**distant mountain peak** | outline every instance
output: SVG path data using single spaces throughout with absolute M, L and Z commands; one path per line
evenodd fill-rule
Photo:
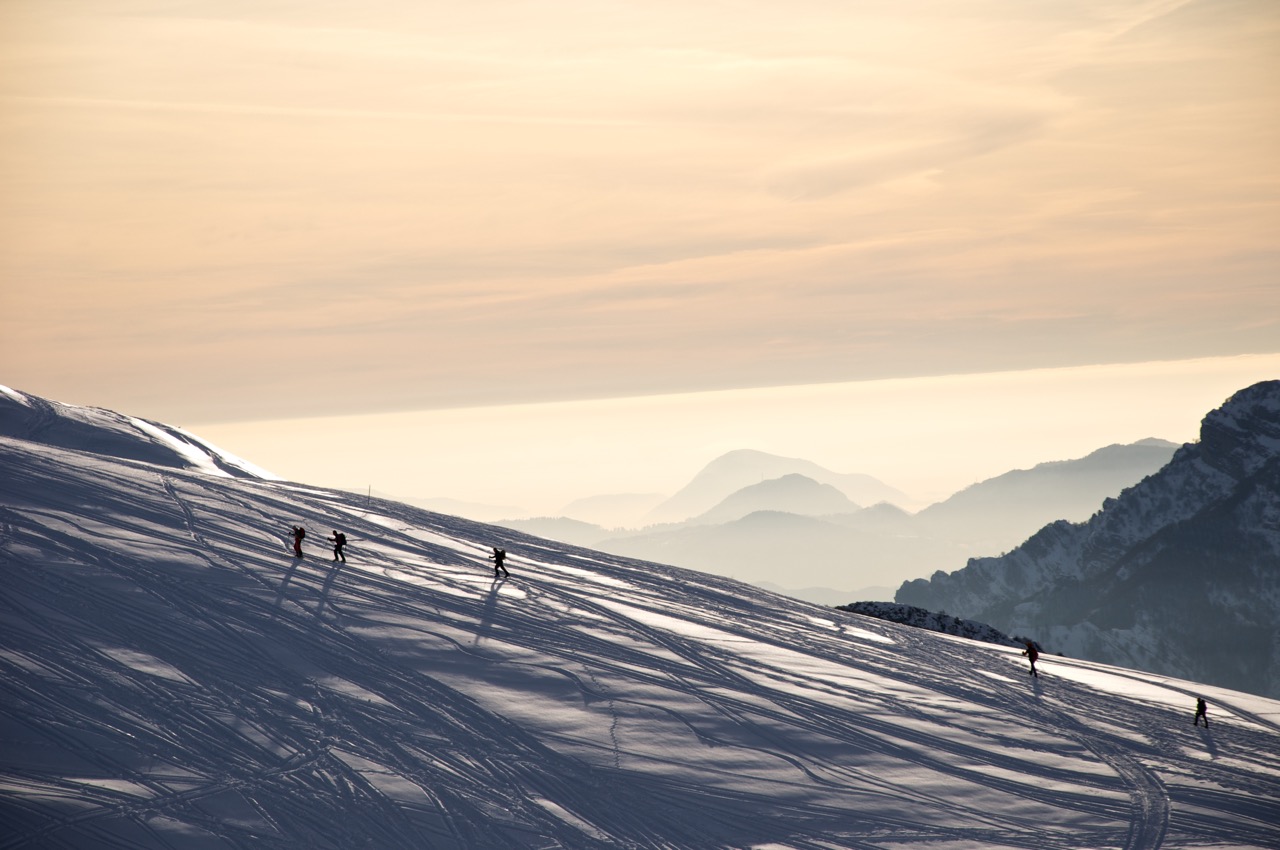
M 1253 473 L 1280 453 L 1280 379 L 1258 383 L 1233 394 L 1221 407 L 1209 413 L 1202 422 L 1199 447 L 1204 460 L 1234 477 L 1243 478 Z
M 1167 448 L 1171 448 L 1176 449 L 1180 444 L 1160 438 L 1150 437 L 1138 440 L 1131 444 L 1137 446 Z
M 721 455 L 706 465 L 684 488 L 649 512 L 645 520 L 650 523 L 680 522 L 706 512 L 735 492 L 751 485 L 793 474 L 799 474 L 818 482 L 833 486 L 856 504 L 871 504 L 884 501 L 908 505 L 913 501 L 905 494 L 871 476 L 857 473 L 836 473 L 808 460 L 784 457 L 750 449 L 737 449 Z
M 833 485 L 821 483 L 800 473 L 791 473 L 747 486 L 730 495 L 710 510 L 689 521 L 699 523 L 730 522 L 760 511 L 784 512 L 807 516 L 819 516 L 854 512 L 860 508 Z

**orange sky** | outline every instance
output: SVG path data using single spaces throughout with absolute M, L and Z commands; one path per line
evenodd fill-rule
M 683 2 L 188 2 L 8 0 L 0 11 L 0 378 L 23 391 L 178 423 L 444 408 L 1280 352 L 1280 284 L 1277 280 L 1280 9 L 1274 2 L 1092 2 L 1030 5 L 1022 0 L 869 3 Z

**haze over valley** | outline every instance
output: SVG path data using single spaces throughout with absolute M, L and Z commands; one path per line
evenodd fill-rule
M 632 514 L 633 529 L 607 528 L 585 521 L 596 501 L 581 501 L 582 513 L 558 518 L 498 519 L 499 524 L 592 548 L 718 573 L 831 605 L 863 599 L 891 599 L 898 584 L 942 570 L 959 569 L 970 557 L 1004 553 L 1054 520 L 1083 521 L 1102 506 L 1103 501 L 1161 468 L 1178 447 L 1168 441 L 1149 439 L 1130 445 L 1104 447 L 1077 460 L 1049 462 L 982 481 L 920 511 L 907 511 L 911 498 L 870 476 L 832 473 L 806 461 L 743 450 L 724 455 L 707 466 L 676 494 L 653 505 L 653 499 L 621 502 L 648 511 Z

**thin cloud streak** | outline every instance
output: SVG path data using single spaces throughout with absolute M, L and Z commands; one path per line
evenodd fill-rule
M 452 123 L 481 123 L 580 126 L 635 127 L 643 123 L 635 120 L 575 118 L 513 114 L 502 114 L 422 112 L 258 105 L 247 103 L 226 103 L 62 97 L 54 96 L 26 97 L 9 95 L 0 98 L 0 103 L 7 102 L 15 106 L 28 105 L 38 106 L 42 105 L 111 110 L 117 109 L 146 112 L 157 111 L 236 116 L 278 116 L 323 119 L 350 119 L 412 121 Z
M 202 436 L 281 475 L 312 483 L 360 489 L 366 486 L 404 497 L 444 497 L 486 504 L 519 506 L 532 515 L 551 515 L 576 498 L 620 492 L 674 493 L 706 464 L 724 452 L 746 448 L 814 461 L 835 471 L 871 474 L 927 503 L 979 480 L 1043 462 L 1081 457 L 1102 446 L 1154 437 L 1180 442 L 1197 440 L 1200 419 L 1238 388 L 1280 375 L 1280 355 L 1270 355 L 800 386 L 570 402 L 195 426 Z

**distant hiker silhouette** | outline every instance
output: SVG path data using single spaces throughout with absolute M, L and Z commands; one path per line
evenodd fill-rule
M 1198 726 L 1201 720 L 1203 719 L 1206 730 L 1209 725 L 1207 718 L 1207 705 L 1203 698 L 1198 697 L 1196 703 L 1196 709 L 1193 724 Z
M 300 526 L 292 526 L 294 546 L 294 556 L 298 558 L 303 557 L 302 548 L 302 541 L 305 536 L 305 530 Z
M 1036 662 L 1040 654 L 1032 641 L 1025 642 L 1027 648 L 1023 654 L 1029 659 L 1030 665 L 1029 675 L 1033 676 L 1038 678 L 1038 673 L 1036 669 Z
M 499 574 L 499 569 L 505 578 L 510 575 L 504 564 L 506 554 L 505 550 L 496 547 L 492 549 L 494 554 L 489 558 L 495 561 L 494 572 L 496 578 Z
M 347 542 L 345 534 L 334 530 L 333 535 L 330 539 L 334 544 L 334 561 L 341 561 L 345 564 L 345 558 L 344 549 Z

